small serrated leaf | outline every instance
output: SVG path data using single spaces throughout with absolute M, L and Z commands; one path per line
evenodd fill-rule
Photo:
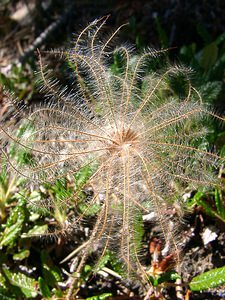
M 189 285 L 191 290 L 193 291 L 197 291 L 206 290 L 210 288 L 216 287 L 225 283 L 225 267 L 220 267 L 222 268 L 217 268 L 203 273 L 197 276 L 192 279 Z
M 16 242 L 17 239 L 20 235 L 22 228 L 22 223 L 18 221 L 17 223 L 13 225 L 9 228 L 6 228 L 3 234 L 0 244 L 1 248 L 3 246 L 6 246 L 13 247 Z
M 14 224 L 17 223 L 22 223 L 24 220 L 25 216 L 25 212 L 24 208 L 25 206 L 25 202 L 21 199 L 20 199 L 17 205 L 11 212 L 8 219 L 7 220 L 6 227 L 9 228 Z
M 21 261 L 26 258 L 29 257 L 30 253 L 30 251 L 28 250 L 24 250 L 20 251 L 20 252 L 13 255 L 13 259 L 19 261 Z
M 41 277 L 39 277 L 38 280 L 40 291 L 42 295 L 46 300 L 47 297 L 47 299 L 51 298 L 51 293 L 49 288 L 48 285 L 47 285 L 45 280 Z
M 27 276 L 25 274 L 18 272 L 13 272 L 5 268 L 3 268 L 4 273 L 7 278 L 12 285 L 20 288 L 21 292 L 28 298 L 35 298 L 37 295 L 37 283 L 35 279 Z
M 25 209 L 25 205 L 26 203 L 24 198 L 20 198 L 18 203 L 16 207 L 12 210 L 7 220 L 6 226 L 0 241 L 0 247 L 4 246 L 13 247 L 21 233 L 24 221 L 25 221 L 26 214 Z
M 40 236 L 45 234 L 48 229 L 48 225 L 46 224 L 44 225 L 36 225 L 26 233 L 24 233 L 22 234 L 22 238 L 26 238 L 36 236 Z

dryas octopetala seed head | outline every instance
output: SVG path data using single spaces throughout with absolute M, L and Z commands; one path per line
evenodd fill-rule
M 5 152 L 12 169 L 36 183 L 53 182 L 58 179 L 74 175 L 89 167 L 90 175 L 86 180 L 85 184 L 92 187 L 94 193 L 87 205 L 87 209 L 96 204 L 100 206 L 96 213 L 96 222 L 88 241 L 85 245 L 85 252 L 81 260 L 79 269 L 84 264 L 84 260 L 95 243 L 99 244 L 103 256 L 107 249 L 114 249 L 127 268 L 127 275 L 145 272 L 140 261 L 142 230 L 142 215 L 154 212 L 156 223 L 160 226 L 165 243 L 170 250 L 177 253 L 177 261 L 179 261 L 179 246 L 177 240 L 176 226 L 168 226 L 168 206 L 180 201 L 185 188 L 195 189 L 219 184 L 215 170 L 225 160 L 201 146 L 207 133 L 205 122 L 209 117 L 215 115 L 204 107 L 200 94 L 191 84 L 189 77 L 190 69 L 173 65 L 160 70 L 150 68 L 164 51 L 145 50 L 143 54 L 135 54 L 133 48 L 126 46 L 118 46 L 113 50 L 110 45 L 118 30 L 113 33 L 105 40 L 99 37 L 107 18 L 102 18 L 89 24 L 77 37 L 71 50 L 60 52 L 61 57 L 67 60 L 74 77 L 73 87 L 62 88 L 57 80 L 53 79 L 54 72 L 43 66 L 41 54 L 39 79 L 42 85 L 42 91 L 48 100 L 33 110 L 29 114 L 25 113 L 19 129 L 13 134 L 12 128 L 1 128 L 6 139 L 11 139 L 15 151 L 29 153 L 29 162 L 22 166 Z M 116 55 L 121 64 L 114 72 L 110 66 L 110 59 Z M 85 216 L 85 210 L 80 213 L 78 208 L 78 215 L 71 219 L 74 224 Z M 182 84 L 179 88 L 182 92 L 180 97 L 172 87 L 176 84 Z M 71 197 L 68 206 L 75 205 L 80 202 Z M 66 203 L 66 199 L 61 200 Z

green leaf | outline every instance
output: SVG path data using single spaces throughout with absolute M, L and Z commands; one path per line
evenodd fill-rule
M 215 195 L 214 193 L 215 198 L 215 201 L 218 214 L 225 220 L 225 207 L 223 202 L 223 198 L 222 191 L 218 189 L 215 189 Z
M 62 281 L 62 278 L 61 271 L 58 267 L 54 265 L 52 260 L 48 253 L 47 252 L 43 250 L 41 253 L 41 258 L 43 269 L 43 271 L 42 269 L 44 280 L 49 283 L 47 284 L 52 287 L 54 287 L 55 286 L 57 282 Z
M 87 282 L 89 278 L 91 273 L 92 273 L 93 269 L 90 265 L 86 264 L 83 269 L 81 273 L 81 277 L 83 281 Z M 76 275 L 76 272 L 72 273 L 75 275 Z
M 121 263 L 116 256 L 112 251 L 108 251 L 109 255 L 109 261 L 112 269 L 117 273 L 123 277 L 124 276 L 125 276 L 124 270 L 122 265 Z
M 37 290 L 37 281 L 33 278 L 29 277 L 22 273 L 18 272 L 12 272 L 9 270 L 5 268 L 3 268 L 4 273 L 7 278 L 12 285 L 20 288 L 21 292 L 23 293 L 25 297 L 30 298 L 34 298 L 38 295 Z
M 19 261 L 21 261 L 26 258 L 29 257 L 30 253 L 30 251 L 28 250 L 24 250 L 20 252 L 13 255 L 13 259 Z
M 53 185 L 46 184 L 46 188 L 54 193 L 55 196 L 57 201 L 60 201 L 65 198 L 69 198 L 72 194 L 72 189 L 68 188 L 68 186 L 66 178 L 62 178 L 57 180 L 56 181 Z
M 160 276 L 157 281 L 158 281 L 158 284 L 160 284 L 164 282 L 173 281 L 174 281 L 179 278 L 180 278 L 179 274 L 176 271 L 172 270 L 170 271 L 169 271 Z
M 53 295 L 54 293 L 55 298 L 53 297 L 51 298 L 56 299 L 65 299 L 65 296 L 64 298 L 62 290 L 54 288 L 52 290 Z
M 91 165 L 89 165 L 84 167 L 75 174 L 75 182 L 76 188 L 77 190 L 82 189 L 84 185 L 85 185 L 87 181 L 93 173 L 95 171 L 96 167 L 97 166 Z
M 216 61 L 218 56 L 218 47 L 216 43 L 217 42 L 213 42 L 204 47 L 203 49 L 200 53 L 199 62 L 201 67 L 206 71 L 210 70 L 210 68 L 212 68 Z
M 94 272 L 98 272 L 100 270 L 104 267 L 105 267 L 105 265 L 109 262 L 110 258 L 110 253 L 108 250 L 107 252 L 98 262 L 95 268 Z
M 182 57 L 182 61 L 189 64 L 193 63 L 194 58 L 195 60 L 196 49 L 196 45 L 197 44 L 193 43 L 189 45 L 183 45 L 185 46 L 181 47 L 180 52 L 180 56 Z
M 161 47 L 163 48 L 167 48 L 169 44 L 168 37 L 166 32 L 162 26 L 160 21 L 159 17 L 156 16 L 154 19 L 155 26 L 160 40 Z
M 153 286 L 157 286 L 162 283 L 165 282 L 174 281 L 179 278 L 180 278 L 179 274 L 175 271 L 173 270 L 171 270 L 167 272 L 155 278 L 156 277 L 150 276 L 149 279 Z
M 0 244 L 1 248 L 3 246 L 7 246 L 12 247 L 14 246 L 17 240 L 17 239 L 20 235 L 22 227 L 20 225 L 22 224 L 15 224 L 10 227 L 11 228 L 6 228 L 5 230 L 2 238 Z
M 149 276 L 149 280 L 153 286 L 157 286 L 158 284 L 158 278 L 154 278 L 153 276 Z
M 6 278 L 5 277 L 2 273 L 1 271 L 0 273 L 0 287 L 5 288 L 6 288 Z
M 7 221 L 6 226 L 8 228 L 12 227 L 10 226 L 18 222 L 23 222 L 25 217 L 25 208 L 26 202 L 24 198 L 20 198 L 17 205 L 11 212 Z
M 135 252 L 139 249 L 141 248 L 142 238 L 144 234 L 144 228 L 143 219 L 141 213 L 138 211 L 137 211 L 134 216 L 132 222 L 134 229 L 134 235 L 133 233 L 135 244 Z
M 18 164 L 22 166 L 25 165 L 30 165 L 34 163 L 32 155 L 30 150 L 28 150 L 28 148 L 19 147 L 21 146 L 15 142 L 11 144 L 11 147 L 9 153 L 12 158 L 16 160 Z M 35 130 L 34 125 L 29 121 L 30 122 L 25 122 L 22 124 L 20 126 L 16 133 L 17 138 L 26 138 L 26 140 L 32 142 L 33 138 L 34 140 L 34 136 L 33 134 Z M 24 97 L 21 94 L 22 98 Z
M 204 198 L 206 195 L 206 194 L 200 191 L 196 193 L 191 201 L 190 205 L 195 205 L 197 204 L 198 206 L 202 206 L 207 214 L 211 216 L 215 216 L 215 215 L 211 206 L 212 205 L 207 204 L 206 200 L 204 200 Z
M 205 83 L 201 85 L 200 90 L 202 98 L 205 99 L 209 103 L 211 103 L 216 100 L 218 96 L 222 90 L 223 84 L 221 81 L 208 81 L 210 82 L 205 82 Z
M 223 33 L 217 37 L 216 40 L 216 44 L 218 45 L 224 42 L 225 38 L 225 33 Z
M 45 234 L 48 229 L 48 225 L 46 224 L 44 225 L 36 225 L 26 233 L 24 233 L 22 234 L 22 238 L 26 238 L 36 236 L 40 236 Z
M 51 293 L 49 288 L 48 285 L 47 285 L 45 280 L 41 277 L 39 277 L 38 280 L 40 291 L 42 295 L 45 299 L 51 298 Z
M 104 293 L 100 295 L 99 295 L 86 298 L 86 300 L 102 300 L 107 299 L 107 298 L 112 296 L 112 294 L 110 293 Z
M 86 216 L 93 216 L 95 215 L 100 211 L 101 207 L 99 204 L 95 203 L 91 205 L 89 205 L 85 203 L 80 203 L 79 206 L 79 208 L 82 214 L 84 214 Z
M 217 268 L 203 273 L 197 276 L 192 279 L 189 285 L 191 290 L 194 291 L 198 291 L 205 290 L 211 288 L 216 287 L 225 283 L 225 267 L 220 267 L 222 268 Z
M 13 247 L 15 244 L 18 238 L 20 237 L 23 226 L 23 224 L 25 220 L 25 214 L 26 216 L 25 209 L 25 203 L 21 198 L 18 204 L 12 211 L 7 221 L 6 226 L 6 227 L 1 238 L 0 245 L 0 247 L 4 246 Z

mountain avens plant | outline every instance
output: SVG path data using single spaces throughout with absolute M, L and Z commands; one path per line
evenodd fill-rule
M 6 150 L 2 150 L 13 170 L 38 185 L 50 184 L 65 178 L 74 178 L 74 189 L 72 193 L 56 199 L 54 204 L 41 202 L 35 204 L 57 211 L 57 218 L 61 221 L 56 230 L 72 234 L 77 225 L 90 214 L 95 215 L 95 221 L 89 236 L 77 254 L 78 262 L 67 298 L 71 298 L 79 276 L 88 256 L 95 246 L 98 250 L 100 260 L 108 250 L 114 251 L 123 265 L 126 278 L 136 277 L 143 283 L 148 291 L 151 284 L 142 260 L 142 237 L 143 233 L 142 216 L 153 213 L 155 223 L 160 227 L 163 239 L 168 248 L 167 252 L 172 253 L 179 272 L 181 246 L 178 221 L 182 216 L 183 209 L 182 196 L 186 188 L 192 189 L 220 186 L 217 175 L 218 167 L 225 161 L 215 153 L 203 146 L 207 133 L 206 122 L 211 118 L 223 119 L 204 106 L 203 100 L 198 92 L 191 84 L 189 78 L 191 72 L 187 67 L 169 65 L 164 58 L 164 50 L 146 49 L 142 54 L 137 54 L 132 47 L 125 45 L 112 47 L 112 41 L 120 28 L 104 39 L 101 33 L 108 17 L 104 17 L 89 24 L 77 37 L 72 48 L 66 51 L 55 51 L 54 54 L 67 61 L 75 80 L 73 86 L 63 88 L 54 75 L 54 71 L 43 65 L 41 53 L 39 56 L 40 65 L 39 80 L 46 100 L 29 113 L 24 109 L 18 109 L 20 120 L 20 135 L 11 128 L 1 127 L 6 141 L 11 139 L 15 151 L 28 153 L 29 161 L 23 165 L 16 161 Z M 175 225 L 169 227 L 169 208 L 173 206 Z M 76 174 L 82 174 L 82 170 L 86 175 L 82 186 L 77 183 Z M 117 59 L 117 65 L 112 68 L 113 58 Z M 85 200 L 85 189 L 91 191 Z M 164 59 L 164 68 L 160 67 Z M 73 206 L 74 215 L 70 215 Z

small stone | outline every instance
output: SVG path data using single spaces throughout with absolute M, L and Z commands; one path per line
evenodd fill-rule
M 216 232 L 212 229 L 208 228 L 206 228 L 203 233 L 202 235 L 202 239 L 205 246 L 206 245 L 211 242 L 215 240 L 218 236 Z

